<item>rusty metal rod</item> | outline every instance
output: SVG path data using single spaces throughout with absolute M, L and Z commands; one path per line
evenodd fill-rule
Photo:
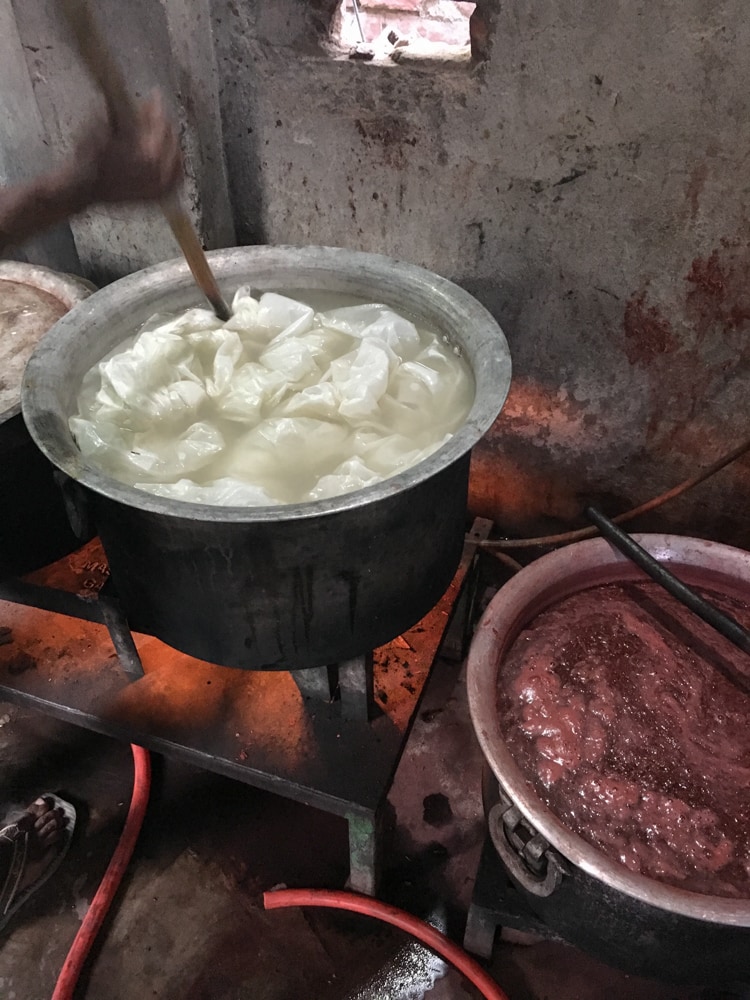
M 135 118 L 135 109 L 119 68 L 98 27 L 85 0 L 60 0 L 62 9 L 72 29 L 81 57 L 105 98 L 112 128 L 121 127 Z M 219 319 L 227 321 L 231 313 L 221 293 L 195 229 L 175 191 L 160 200 L 161 209 L 189 266 L 195 280 Z

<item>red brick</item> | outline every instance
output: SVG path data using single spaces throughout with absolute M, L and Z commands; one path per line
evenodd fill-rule
M 472 12 L 475 5 L 471 3 L 453 3 L 448 0 L 360 0 L 360 18 L 366 42 L 373 42 L 385 29 L 394 30 L 401 39 L 420 39 L 451 45 L 466 45 L 469 41 L 468 15 Z M 351 0 L 347 0 L 344 10 L 345 28 L 342 35 L 344 41 L 352 45 L 360 40 Z M 430 17 L 416 9 L 420 3 L 434 15 Z
M 421 21 L 416 15 L 407 15 L 384 11 L 378 15 L 373 13 L 368 14 L 363 11 L 360 17 L 367 41 L 372 41 L 385 29 L 394 30 L 402 38 L 414 38 L 419 37 Z
M 475 7 L 474 3 L 456 2 L 449 2 L 449 0 L 425 0 L 423 14 L 425 18 L 445 22 L 460 22 L 468 21 Z
M 363 11 L 375 11 L 390 10 L 404 12 L 410 11 L 419 12 L 422 4 L 422 0 L 360 0 L 360 9 Z M 346 6 L 351 7 L 350 3 Z
M 421 22 L 419 37 L 432 42 L 437 42 L 452 46 L 464 46 L 470 44 L 468 22 L 460 23 Z

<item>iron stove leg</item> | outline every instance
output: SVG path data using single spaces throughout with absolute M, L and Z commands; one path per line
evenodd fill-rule
M 108 580 L 99 597 L 97 604 L 101 609 L 102 619 L 107 627 L 113 644 L 124 672 L 132 679 L 138 679 L 146 674 L 126 618 L 119 601 L 113 593 Z
M 303 697 L 310 698 L 326 703 L 330 703 L 334 700 L 338 686 L 338 680 L 334 667 L 324 666 L 290 671 L 291 675 Z
M 369 721 L 373 719 L 375 712 L 373 654 L 370 652 L 338 664 L 338 672 L 341 703 L 342 717 L 349 720 L 359 719 Z
M 469 911 L 463 941 L 463 946 L 466 951 L 479 957 L 488 960 L 492 958 L 498 921 L 496 914 L 491 910 L 472 902 Z
M 379 813 L 350 813 L 347 814 L 349 838 L 350 872 L 347 884 L 352 890 L 371 896 L 376 895 L 379 879 L 380 852 L 379 821 Z

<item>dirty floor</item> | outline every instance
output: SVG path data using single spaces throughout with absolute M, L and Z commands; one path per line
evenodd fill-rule
M 343 887 L 347 874 L 347 831 L 343 821 L 264 792 L 155 756 L 151 806 L 134 859 L 79 987 L 79 1000 L 130 1000 L 134 997 L 167 1000 L 367 1000 L 399 1000 L 426 996 L 433 1000 L 461 1000 L 478 994 L 457 975 L 394 931 L 375 926 L 364 918 L 320 910 L 263 912 L 261 893 L 274 885 Z M 0 704 L 0 810 L 30 800 L 44 790 L 60 790 L 80 808 L 74 844 L 59 874 L 34 897 L 0 938 L 0 999 L 5 1000 L 48 1000 L 64 958 L 117 841 L 129 801 L 132 765 L 129 747 L 10 704 Z M 384 891 L 389 898 L 439 922 L 460 942 L 484 832 L 480 796 L 482 760 L 470 727 L 462 677 L 455 666 L 440 662 L 433 673 L 392 790 L 393 821 Z M 499 941 L 489 968 L 511 1000 L 745 1000 L 750 992 L 673 987 L 627 977 L 566 946 L 547 942 L 525 946 Z

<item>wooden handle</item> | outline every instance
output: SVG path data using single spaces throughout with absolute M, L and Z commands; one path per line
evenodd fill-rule
M 183 253 L 197 284 L 211 305 L 216 315 L 223 323 L 231 318 L 231 313 L 222 295 L 191 220 L 174 192 L 160 201 L 160 207 Z
M 60 0 L 61 7 L 70 25 L 83 61 L 105 97 L 111 126 L 115 130 L 125 130 L 135 119 L 136 111 L 119 68 L 103 38 L 85 0 Z M 224 322 L 230 318 L 231 313 L 221 293 L 191 219 L 180 203 L 177 193 L 173 192 L 161 199 L 160 206 L 199 287 L 211 305 L 218 318 Z

